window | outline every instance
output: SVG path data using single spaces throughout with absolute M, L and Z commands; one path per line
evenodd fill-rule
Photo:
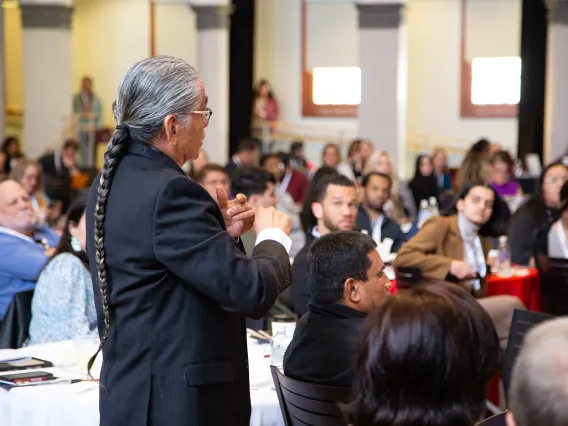
M 357 67 L 318 67 L 313 69 L 312 74 L 313 78 L 312 87 L 312 100 L 315 105 L 356 105 L 360 104 L 361 98 L 361 70 Z
M 472 60 L 471 67 L 471 103 L 474 105 L 515 105 L 519 103 L 520 99 L 521 69 L 521 59 L 518 57 L 477 57 Z

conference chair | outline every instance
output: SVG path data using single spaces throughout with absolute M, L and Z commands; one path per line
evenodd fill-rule
M 554 317 L 544 313 L 515 309 L 513 315 L 512 324 L 505 353 L 503 364 L 503 383 L 506 396 L 508 396 L 508 392 L 511 381 L 513 367 L 521 349 L 524 337 L 530 329 L 540 323 L 541 323 Z
M 0 323 L 0 349 L 16 349 L 23 346 L 29 336 L 29 326 L 31 319 L 31 306 L 34 289 L 21 292 L 15 294 L 5 313 L 4 317 Z
M 282 374 L 276 366 L 271 366 L 271 370 L 273 379 L 284 421 L 286 426 L 346 426 L 345 422 L 338 404 L 347 401 L 350 392 L 349 388 L 332 387 L 315 385 L 297 381 L 290 378 Z

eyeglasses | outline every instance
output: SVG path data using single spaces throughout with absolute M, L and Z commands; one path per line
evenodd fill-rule
M 206 125 L 208 124 L 211 117 L 213 113 L 211 109 L 209 108 L 207 108 L 203 111 L 191 111 L 191 113 L 196 114 L 202 115 L 203 120 Z

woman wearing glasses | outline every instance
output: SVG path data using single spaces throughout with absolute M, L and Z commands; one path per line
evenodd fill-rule
M 527 265 L 534 266 L 534 257 L 536 245 L 536 235 L 543 229 L 547 227 L 559 218 L 560 200 L 560 191 L 563 185 L 568 179 L 568 168 L 560 163 L 554 163 L 549 165 L 543 170 L 534 194 L 515 213 L 510 221 L 508 235 L 508 242 L 511 249 L 511 258 L 513 263 L 520 265 Z
M 206 190 L 182 172 L 181 166 L 188 161 L 197 158 L 211 114 L 203 82 L 195 70 L 179 58 L 153 57 L 139 62 L 129 69 L 120 83 L 113 111 L 117 127 L 108 145 L 104 164 L 90 191 L 87 209 L 87 247 L 93 280 L 103 356 L 99 407 L 101 426 L 249 425 L 250 403 L 245 325 L 245 316 L 257 318 L 266 314 L 281 291 L 289 285 L 289 218 L 272 208 L 252 211 L 242 193 L 229 202 L 223 188 L 217 188 L 218 206 Z M 238 237 L 251 229 L 258 235 L 252 258 L 246 258 Z

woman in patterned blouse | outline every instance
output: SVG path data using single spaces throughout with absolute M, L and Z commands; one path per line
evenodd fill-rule
M 38 279 L 32 302 L 32 317 L 29 329 L 30 335 L 29 345 L 72 339 L 76 335 L 97 335 L 97 319 L 91 278 L 88 268 L 88 259 L 85 252 L 85 214 L 86 198 L 80 198 L 70 207 L 62 237 L 54 255 L 42 270 Z

